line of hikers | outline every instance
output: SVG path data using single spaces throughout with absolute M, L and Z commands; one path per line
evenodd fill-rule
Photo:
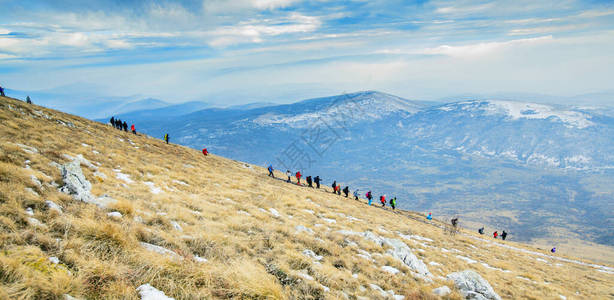
M 123 121 L 118 118 L 111 117 L 109 123 L 114 127 L 117 129 L 127 132 L 128 126 L 129 125 L 125 122 L 127 121 Z M 134 134 L 136 134 L 135 126 L 133 123 L 131 126 L 131 132 Z
M 341 195 L 342 191 L 347 199 L 349 196 L 350 190 L 349 186 L 345 186 L 342 190 L 340 185 L 334 180 L 331 186 L 333 194 Z M 296 179 L 296 184 L 302 187 L 301 180 L 303 175 L 300 170 L 293 174 L 289 169 L 284 173 L 287 177 L 286 183 L 291 183 L 292 174 Z M 315 188 L 319 189 L 322 179 L 318 176 L 313 177 L 308 175 L 305 179 L 308 187 L 314 188 L 313 183 L 315 183 Z M 493 236 L 496 240 L 500 236 L 502 240 L 506 240 L 508 234 L 504 229 L 500 235 L 498 231 L 493 231 Z M 365 195 L 368 201 L 368 205 L 371 206 L 373 199 L 373 193 L 369 190 Z M 269 177 L 276 178 L 274 174 L 275 170 L 271 164 L 267 168 Z M 459 217 L 453 217 L 450 222 L 454 228 L 457 228 L 459 224 Z M 389 199 L 389 204 L 394 211 L 396 207 L 396 197 L 394 197 Z M 380 196 L 380 202 L 383 208 L 386 206 L 386 194 Z M 359 189 L 357 189 L 353 192 L 354 200 L 359 200 Z M 430 221 L 434 219 L 431 212 L 429 212 L 425 219 Z M 478 228 L 478 233 L 482 235 L 484 234 L 484 227 Z M 553 254 L 556 250 L 556 248 L 552 248 L 551 251 Z
M 337 184 L 336 180 L 331 185 L 333 194 L 341 195 L 342 191 L 347 199 L 349 196 L 350 190 L 349 186 L 345 186 L 342 190 L 341 185 Z M 313 183 L 317 184 L 315 188 L 320 189 L 320 185 L 323 180 L 318 176 L 313 177 L 308 175 L 305 179 L 308 187 L 314 188 Z M 302 185 L 300 181 L 303 176 L 299 169 L 294 175 L 297 181 L 297 185 Z M 267 168 L 269 177 L 276 178 L 274 174 L 274 169 L 272 165 L 269 165 Z M 372 205 L 372 201 L 373 197 L 371 191 L 368 191 L 365 195 L 368 200 L 368 205 Z M 394 197 L 389 200 L 389 204 L 394 211 L 396 208 L 396 197 Z M 291 178 L 293 174 L 289 169 L 285 173 L 287 177 L 286 183 L 290 183 L 292 182 Z M 386 207 L 386 195 L 381 195 L 380 200 L 382 207 Z M 359 189 L 357 189 L 353 192 L 354 200 L 359 200 Z
M 508 234 L 504 229 L 500 235 L 498 232 L 499 231 L 494 231 L 493 234 L 493 238 L 497 239 L 500 236 L 502 240 L 506 240 Z M 478 233 L 482 235 L 484 234 L 484 227 L 482 227 L 478 229 Z

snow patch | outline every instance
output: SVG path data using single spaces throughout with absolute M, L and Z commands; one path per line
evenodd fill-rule
M 319 261 L 323 259 L 323 256 L 318 255 L 313 251 L 309 249 L 304 249 L 306 250 L 303 250 L 302 254 L 306 256 L 311 258 L 316 261 Z
M 112 212 L 110 212 L 106 215 L 109 217 L 115 219 L 120 219 L 122 218 L 122 214 L 120 212 L 114 211 Z
M 142 183 L 149 187 L 152 194 L 160 194 L 162 191 L 162 189 L 158 187 L 157 188 L 153 182 L 146 181 L 148 182 L 144 182 Z
M 144 242 L 140 242 L 141 246 L 150 251 L 165 255 L 167 255 L 173 258 L 177 258 L 182 259 L 182 257 L 177 254 L 177 253 L 173 251 L 160 246 L 159 246 Z
M 275 217 L 277 218 L 281 217 L 280 213 L 275 209 L 273 208 L 269 208 L 269 212 Z
M 394 275 L 400 273 L 401 271 L 391 266 L 382 266 L 381 269 L 384 270 L 384 271 Z
M 171 298 L 165 295 L 165 293 L 155 288 L 149 284 L 140 285 L 137 289 L 141 298 L 141 300 L 174 300 L 174 298 Z
M 130 177 L 128 174 L 121 173 L 121 170 L 117 169 L 113 169 L 113 170 L 116 174 L 116 178 L 122 180 L 127 183 L 130 184 L 134 182 Z

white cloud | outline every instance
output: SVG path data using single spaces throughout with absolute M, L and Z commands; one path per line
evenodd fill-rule
M 251 2 L 253 6 L 259 9 L 271 9 L 282 8 L 287 7 L 297 2 L 299 2 L 299 0 L 253 0 L 249 1 Z
M 288 16 L 280 19 L 259 21 L 254 20 L 236 25 L 232 26 L 227 26 L 214 30 L 211 34 L 214 38 L 208 43 L 212 46 L 217 47 L 229 46 L 228 45 L 248 42 L 255 43 L 259 43 L 263 41 L 266 36 L 276 36 L 284 34 L 301 33 L 313 32 L 322 24 L 318 17 L 309 16 L 293 13 Z
M 599 17 L 612 15 L 614 14 L 614 10 L 588 10 L 590 11 L 586 11 L 579 14 L 578 17 L 587 18 L 594 18 Z
M 587 26 L 588 25 L 563 25 L 561 26 L 549 26 L 537 27 L 527 28 L 513 29 L 508 32 L 508 35 L 524 35 L 545 34 L 559 32 L 564 31 L 568 31 L 577 30 Z
M 524 46 L 549 42 L 553 41 L 553 37 L 549 35 L 540 37 L 523 39 L 518 39 L 501 42 L 486 42 L 471 44 L 451 46 L 452 45 L 442 45 L 435 47 L 420 49 L 405 50 L 397 49 L 384 49 L 376 51 L 375 53 L 388 54 L 399 54 L 418 55 L 422 54 L 431 55 L 444 55 L 452 57 L 472 57 L 477 58 L 497 52 L 503 51 L 513 47 Z

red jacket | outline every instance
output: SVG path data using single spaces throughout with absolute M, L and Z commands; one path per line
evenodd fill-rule
M 135 127 L 133 123 L 131 126 L 131 130 L 134 131 L 135 131 Z
M 297 179 L 300 179 L 301 178 L 301 174 L 300 171 L 295 174 L 295 175 Z
M 206 148 L 205 147 L 202 151 L 202 152 L 206 157 L 208 154 L 208 152 Z
M 386 196 L 381 196 L 380 201 L 382 202 L 380 203 L 385 203 L 386 202 L 385 197 Z

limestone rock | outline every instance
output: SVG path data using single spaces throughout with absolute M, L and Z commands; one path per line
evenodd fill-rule
M 451 292 L 450 288 L 447 286 L 441 286 L 443 287 L 436 288 L 432 290 L 432 293 L 435 295 L 442 297 L 448 296 Z
M 501 300 L 500 296 L 496 293 L 490 284 L 477 273 L 472 270 L 464 270 L 466 271 L 452 273 L 446 276 L 447 278 L 452 280 L 460 291 L 463 296 L 467 299 L 482 299 Z
M 60 191 L 73 196 L 74 199 L 89 203 L 95 198 L 90 194 L 91 188 L 91 183 L 87 180 L 83 174 L 80 166 L 80 162 L 75 160 L 61 166 L 61 172 L 64 184 L 60 189 Z
M 48 209 L 51 210 L 58 212 L 60 215 L 62 212 L 62 207 L 52 201 L 48 200 L 46 200 L 45 203 Z

